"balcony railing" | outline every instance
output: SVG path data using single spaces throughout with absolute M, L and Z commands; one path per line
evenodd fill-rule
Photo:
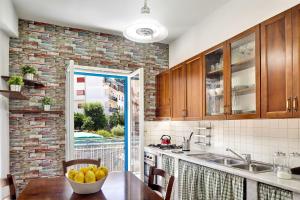
M 75 158 L 76 159 L 88 158 L 91 159 L 96 159 L 100 158 L 101 160 L 101 165 L 103 165 L 107 167 L 112 171 L 123 171 L 124 169 L 124 142 L 108 142 L 110 143 L 90 144 L 75 144 L 74 148 Z

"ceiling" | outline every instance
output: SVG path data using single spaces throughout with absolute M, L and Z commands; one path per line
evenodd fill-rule
M 23 19 L 32 20 L 77 28 L 81 28 L 94 31 L 100 31 L 108 33 L 121 34 L 127 25 L 139 18 L 140 14 L 140 10 L 143 5 L 143 0 L 13 0 L 18 16 Z M 230 0 L 148 0 L 149 7 L 151 8 L 151 16 L 164 25 L 165 25 L 169 32 L 169 37 L 162 42 L 168 43 L 175 39 L 206 16 Z

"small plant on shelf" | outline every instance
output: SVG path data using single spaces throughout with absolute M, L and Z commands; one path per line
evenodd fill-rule
M 44 111 L 49 111 L 52 104 L 53 104 L 53 100 L 49 97 L 44 97 L 42 100 L 42 104 L 44 108 Z
M 31 66 L 27 65 L 26 65 L 21 68 L 23 76 L 24 76 L 24 79 L 29 80 L 33 80 L 35 74 L 36 76 L 37 72 L 35 68 Z
M 7 82 L 9 84 L 10 88 L 11 91 L 15 91 L 20 92 L 22 87 L 24 84 L 23 78 L 20 76 L 11 76 Z

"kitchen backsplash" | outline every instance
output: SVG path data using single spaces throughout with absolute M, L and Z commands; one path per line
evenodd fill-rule
M 159 143 L 161 135 L 166 134 L 170 135 L 172 138 L 172 143 L 181 144 L 183 140 L 183 136 L 188 136 L 191 131 L 198 132 L 195 128 L 210 125 L 212 126 L 211 133 L 211 146 L 205 148 L 217 153 L 227 154 L 225 150 L 228 146 L 229 147 L 241 153 L 248 153 L 252 154 L 252 159 L 259 161 L 267 162 L 271 163 L 272 161 L 274 152 L 279 151 L 287 153 L 300 152 L 300 142 L 299 137 L 300 119 L 261 119 L 257 120 L 241 120 L 207 121 L 145 121 L 145 145 L 152 143 Z M 193 136 L 191 149 L 201 149 L 202 147 L 193 143 L 198 139 Z

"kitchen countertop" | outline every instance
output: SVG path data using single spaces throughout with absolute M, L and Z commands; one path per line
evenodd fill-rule
M 277 177 L 273 172 L 255 173 L 250 172 L 245 170 L 242 170 L 234 168 L 227 166 L 217 164 L 189 156 L 186 155 L 188 154 L 201 153 L 201 151 L 192 151 L 181 154 L 176 154 L 171 152 L 171 150 L 163 150 L 156 148 L 150 147 L 146 147 L 143 149 L 147 152 L 151 153 L 159 153 L 163 154 L 179 159 L 211 168 L 222 171 L 239 176 L 259 182 L 264 183 L 278 187 L 298 193 L 300 193 L 300 181 L 299 179 L 295 179 L 287 180 L 277 178 Z

